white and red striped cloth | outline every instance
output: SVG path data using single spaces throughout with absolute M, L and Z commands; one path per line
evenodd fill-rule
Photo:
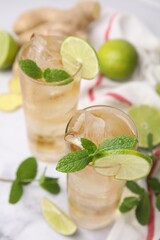
M 91 27 L 90 34 L 91 41 L 97 51 L 101 44 L 110 39 L 121 38 L 128 40 L 135 46 L 139 54 L 139 66 L 129 81 L 122 83 L 114 82 L 106 78 L 101 74 L 93 81 L 82 81 L 80 101 L 79 108 L 83 108 L 91 105 L 104 104 L 115 106 L 122 109 L 126 109 L 133 104 L 137 105 L 142 103 L 156 106 L 160 108 L 160 96 L 155 91 L 155 87 L 160 81 L 160 40 L 139 20 L 135 17 L 112 10 L 104 11 L 101 20 Z M 119 216 L 106 240 L 160 240 L 160 213 L 154 207 L 154 198 L 149 187 L 147 185 L 146 187 L 150 195 L 151 215 L 149 225 L 144 227 L 138 224 L 135 218 L 133 211 L 127 214 Z M 151 175 L 157 174 L 159 166 L 158 166 L 157 161 Z M 132 193 L 126 193 L 130 195 Z

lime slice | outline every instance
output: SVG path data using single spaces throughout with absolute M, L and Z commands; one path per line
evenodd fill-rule
M 147 176 L 151 169 L 152 165 L 152 159 L 148 156 L 136 151 L 132 150 L 126 150 L 122 149 L 124 150 L 110 150 L 106 152 L 105 151 L 102 158 L 102 156 L 99 158 L 94 160 L 94 166 L 96 171 L 101 174 L 107 176 L 113 176 L 117 179 L 124 180 L 134 180 L 142 178 L 146 176 Z
M 13 63 L 15 58 L 18 51 L 18 43 L 14 40 L 12 36 L 5 31 L 0 31 L 0 69 L 6 69 L 10 67 Z
M 131 107 L 128 111 L 128 113 L 132 118 L 136 125 L 139 133 L 139 146 L 145 148 L 149 147 L 148 146 L 147 140 L 147 136 L 149 133 L 153 134 L 153 144 L 154 146 L 160 143 L 160 109 L 157 108 L 152 106 L 146 105 L 141 105 L 139 106 L 135 106 Z
M 77 227 L 73 221 L 61 210 L 52 202 L 46 198 L 43 198 L 41 204 L 42 213 L 45 219 L 52 228 L 57 232 L 63 235 L 72 235 L 76 232 L 77 228 Z
M 65 39 L 61 46 L 60 52 L 62 57 L 62 61 L 64 66 L 67 70 L 69 72 L 73 74 L 75 73 L 76 69 L 77 62 L 81 64 L 79 65 L 82 65 L 82 78 L 87 79 L 93 79 L 97 75 L 99 71 L 99 67 L 98 60 L 96 53 L 92 46 L 87 42 L 86 41 L 81 39 L 81 38 L 71 36 Z

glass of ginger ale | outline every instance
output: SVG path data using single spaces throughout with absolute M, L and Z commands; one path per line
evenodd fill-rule
M 68 203 L 70 214 L 77 224 L 88 229 L 99 229 L 108 225 L 116 218 L 118 211 L 117 210 L 120 200 L 126 181 L 124 180 L 118 180 L 111 176 L 105 176 L 97 172 L 92 164 L 89 164 L 83 169 L 79 171 L 67 174 Z M 79 111 L 72 117 L 67 126 L 66 130 L 65 139 L 69 147 L 70 151 L 75 151 L 79 149 L 78 143 L 80 138 L 86 138 L 92 141 L 98 146 L 106 139 L 111 139 L 118 136 L 125 135 L 137 136 L 137 130 L 135 125 L 131 118 L 124 112 L 116 108 L 103 105 L 97 105 Z
M 65 85 L 66 81 L 70 82 L 70 79 L 66 79 L 60 85 L 55 82 L 46 82 L 43 78 L 39 79 L 34 79 L 28 76 L 19 68 L 19 74 L 23 98 L 23 104 L 25 116 L 29 144 L 32 154 L 39 160 L 50 162 L 56 161 L 65 152 L 64 133 L 66 124 L 76 111 L 78 102 L 81 73 L 81 65 L 74 62 L 74 66 L 72 65 L 72 72 L 70 75 L 73 81 Z M 28 59 L 32 60 L 43 70 L 48 69 L 46 68 L 65 70 L 60 53 L 60 48 L 64 38 L 52 36 L 46 36 L 34 35 L 29 42 L 24 45 L 21 50 L 19 56 L 19 60 L 23 60 Z

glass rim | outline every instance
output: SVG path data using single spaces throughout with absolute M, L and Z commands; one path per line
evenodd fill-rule
M 65 133 L 66 134 L 70 123 L 75 115 L 76 113 L 81 111 L 90 109 L 95 108 L 104 108 L 102 107 L 106 108 L 113 109 L 117 110 L 121 113 L 126 117 L 127 117 L 132 124 L 133 125 L 136 137 L 139 138 L 138 130 L 132 118 L 126 113 L 122 110 L 120 108 L 109 105 L 101 104 L 99 105 L 94 105 L 90 106 L 77 110 L 75 114 L 71 118 L 68 122 L 66 126 Z
M 77 111 L 76 112 L 69 121 L 66 127 L 65 131 L 65 135 L 66 135 L 69 125 L 71 122 L 73 118 L 77 112 L 90 109 L 95 108 L 103 108 L 103 107 L 105 108 L 114 109 L 118 111 L 122 114 L 130 121 L 131 125 L 132 129 L 133 127 L 133 132 L 138 140 L 138 137 L 139 139 L 138 132 L 137 128 L 134 122 L 130 116 L 122 110 L 119 108 L 113 106 L 107 105 L 92 105 L 94 106 L 85 107 L 87 108 L 80 109 Z M 98 169 L 100 168 L 103 169 L 107 168 L 105 169 L 113 168 L 113 166 L 106 166 L 100 167 L 96 166 L 95 167 L 93 163 L 89 163 L 85 168 L 87 167 L 95 169 L 97 168 Z M 103 175 L 101 174 L 101 175 L 105 177 L 115 177 L 113 176 L 109 176 Z M 101 173 L 96 172 L 98 174 L 99 174 Z M 117 180 L 116 178 L 115 180 Z
M 72 63 L 72 66 L 73 64 L 76 68 L 76 71 L 69 77 L 60 82 L 51 82 L 39 81 L 38 79 L 34 79 L 25 74 L 20 68 L 18 63 L 18 68 L 20 72 L 21 71 L 27 78 L 28 80 L 33 82 L 37 84 L 49 86 L 55 86 L 59 87 L 60 85 L 60 87 L 65 86 L 65 82 L 69 81 L 69 80 L 73 79 L 73 81 L 70 83 L 74 82 L 74 78 L 75 78 L 78 73 L 82 70 L 82 64 L 80 62 L 76 61 L 75 60 L 75 64 Z M 19 63 L 19 60 L 26 59 L 24 58 L 20 58 L 20 54 L 21 56 L 24 50 L 25 52 L 25 48 L 26 50 L 30 44 L 32 40 L 32 38 L 22 46 L 20 50 L 18 56 L 18 61 Z M 48 35 L 45 37 L 52 37 L 58 40 L 60 40 L 64 39 L 64 36 L 58 35 L 60 36 L 52 35 Z M 39 35 L 41 34 L 36 34 Z M 66 85 L 68 85 L 67 83 Z

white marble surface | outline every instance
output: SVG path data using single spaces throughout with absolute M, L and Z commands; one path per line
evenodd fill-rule
M 8 199 L 10 184 L 0 182 L 0 240 L 54 240 L 64 240 L 68 238 L 57 234 L 48 226 L 41 216 L 40 203 L 42 196 L 47 196 L 55 202 L 60 207 L 67 212 L 65 174 L 60 174 L 54 170 L 56 166 L 52 165 L 48 165 L 48 175 L 60 176 L 61 193 L 57 196 L 53 196 L 38 188 L 35 183 L 25 188 L 25 193 L 21 202 L 14 206 L 8 204 Z M 31 155 L 30 154 L 27 144 L 23 112 L 21 108 L 17 111 L 12 113 L 6 113 L 0 112 L 0 177 L 13 178 L 16 169 L 21 160 Z M 9 0 L 4 1 L 0 0 L 1 4 L 0 11 L 0 29 L 6 29 L 12 32 L 12 24 L 17 16 L 24 10 L 44 5 L 57 6 L 61 7 L 66 6 L 70 6 L 77 1 L 72 0 L 68 1 L 64 0 L 57 1 L 49 0 L 26 0 L 22 1 L 18 0 L 13 1 Z M 103 7 L 113 7 L 136 15 L 142 19 L 158 36 L 160 36 L 159 21 L 160 13 L 160 9 L 149 4 L 145 4 L 143 1 L 137 0 L 120 0 L 122 1 L 114 0 L 101 0 Z M 76 240 L 105 240 L 112 226 L 103 230 L 97 231 L 88 231 L 80 229 L 76 235 L 70 238 Z M 11 72 L 0 72 L 0 94 L 7 90 L 7 83 L 11 76 Z M 44 164 L 39 163 L 39 173 L 44 168 Z

